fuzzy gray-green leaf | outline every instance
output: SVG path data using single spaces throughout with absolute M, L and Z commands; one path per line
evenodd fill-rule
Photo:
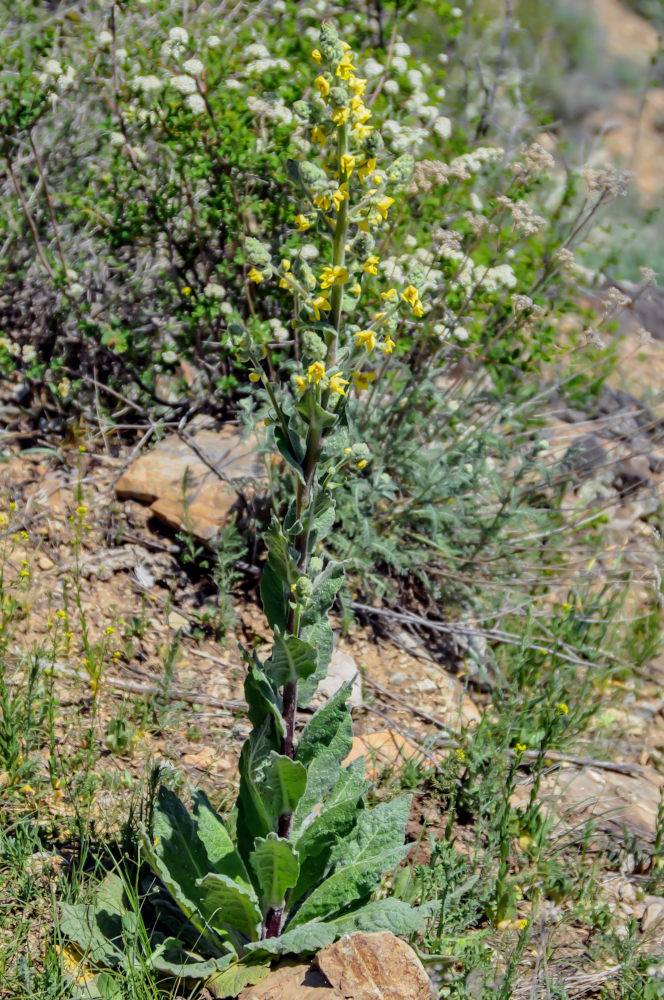
M 263 897 L 263 906 L 264 912 L 283 903 L 286 892 L 297 883 L 299 872 L 299 864 L 298 853 L 290 842 L 272 833 L 266 838 L 256 838 L 254 849 L 249 858 L 250 863 L 256 875 Z
M 257 940 L 262 917 L 257 900 L 252 890 L 241 885 L 226 876 L 214 873 L 210 873 L 198 881 L 197 886 L 204 901 L 205 909 L 209 916 L 209 922 L 214 929 L 223 934 L 230 931 L 237 931 L 250 940 Z

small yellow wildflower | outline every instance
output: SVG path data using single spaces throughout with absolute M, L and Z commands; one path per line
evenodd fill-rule
M 351 154 L 347 153 L 340 156 L 340 165 L 346 177 L 349 179 L 355 166 L 355 157 Z
M 322 61 L 322 54 L 316 47 L 311 53 L 312 58 L 319 66 Z
M 319 126 L 315 126 L 312 130 L 311 136 L 312 140 L 318 143 L 321 147 L 324 146 L 327 140 L 327 136 L 324 129 Z
M 330 89 L 330 85 L 328 81 L 320 74 L 314 81 L 315 88 L 316 86 L 320 92 L 322 98 L 326 99 L 329 93 Z
M 262 274 L 254 267 L 248 272 L 248 276 L 251 281 L 257 284 L 262 282 L 264 279 Z
M 299 232 L 305 231 L 311 226 L 311 222 L 302 214 L 296 215 L 294 220 Z
M 455 751 L 456 758 L 460 761 L 464 760 L 466 755 L 465 754 L 464 750 L 461 748 L 457 748 Z
M 284 259 L 281 261 L 281 265 L 284 271 L 289 271 L 291 267 L 291 263 L 288 259 Z
M 358 372 L 353 374 L 353 383 L 355 388 L 359 391 L 363 391 L 368 389 L 375 379 L 376 375 L 374 372 Z
M 357 282 L 351 287 L 350 291 L 352 295 L 359 296 L 361 293 L 361 285 Z
M 87 512 L 88 508 L 84 505 L 80 505 L 76 508 L 75 512 L 79 517 L 83 517 Z
M 371 255 L 364 264 L 363 267 L 364 272 L 368 274 L 374 275 L 378 275 L 377 266 L 381 259 L 376 255 Z
M 527 919 L 522 918 L 514 921 L 513 924 L 514 928 L 520 931 L 524 930 L 528 923 Z
M 111 626 L 108 626 L 105 631 L 106 636 L 112 636 L 115 632 L 115 628 Z
M 567 705 L 563 702 L 557 704 L 557 708 L 561 715 L 566 715 L 569 713 L 569 709 Z
M 419 296 L 419 292 L 415 286 L 409 285 L 404 292 L 401 293 L 401 298 L 409 304 L 413 312 L 417 316 L 422 316 L 423 311 Z
M 375 128 L 371 125 L 363 124 L 358 122 L 353 125 L 352 131 L 356 138 L 361 141 L 368 137 Z
M 349 198 L 348 187 L 348 183 L 344 181 L 334 193 L 332 197 L 336 211 L 339 211 L 343 201 Z
M 517 743 L 515 746 L 515 753 L 519 755 L 523 754 L 527 748 L 525 744 L 521 743 Z
M 330 390 L 342 396 L 346 395 L 344 387 L 345 386 L 350 384 L 348 380 L 343 379 L 340 373 L 330 376 L 329 385 Z
M 382 217 L 385 221 L 387 218 L 387 214 L 389 209 L 394 202 L 393 198 L 386 196 L 376 201 L 376 206 Z
M 371 113 L 370 109 L 366 107 L 360 98 L 353 98 L 351 102 L 351 106 L 353 121 L 355 125 L 364 125 L 371 117 Z
M 355 68 L 352 64 L 354 56 L 350 51 L 347 51 L 340 62 L 335 72 L 338 77 L 343 80 L 348 80 L 355 71 Z
M 358 345 L 363 345 L 366 349 L 368 351 L 372 350 L 375 345 L 375 332 L 371 329 L 366 329 L 354 334 L 354 336 Z
M 307 388 L 308 382 L 303 376 L 297 375 L 293 377 L 298 392 L 303 393 Z
M 359 470 L 363 469 L 367 464 L 367 460 L 362 459 L 364 460 L 359 461 L 356 466 Z
M 334 110 L 331 115 L 333 122 L 338 126 L 346 123 L 350 116 L 350 108 L 341 107 Z
M 314 198 L 314 202 L 315 206 L 323 211 L 328 211 L 332 203 L 331 198 L 327 195 L 320 194 Z
M 8 506 L 9 510 L 11 511 L 15 511 L 17 510 L 17 506 L 16 502 L 12 501 L 11 501 Z
M 312 305 L 316 321 L 320 320 L 321 312 L 326 312 L 331 310 L 331 306 L 327 297 L 323 295 L 320 295 L 313 300 Z
M 323 270 L 320 280 L 321 288 L 326 289 L 334 285 L 343 285 L 348 281 L 349 275 L 348 271 L 344 266 L 336 265 L 332 267 L 326 266 Z
M 259 382 L 260 380 L 260 376 L 259 374 L 255 372 L 251 372 L 249 375 L 249 380 L 254 383 Z
M 381 293 L 381 297 L 389 301 L 394 301 L 398 299 L 398 294 L 396 288 L 391 288 L 386 291 Z
M 319 360 L 310 364 L 307 370 L 309 383 L 313 381 L 317 386 L 325 376 L 325 367 Z
M 389 333 L 388 333 L 381 349 L 383 353 L 387 354 L 391 354 L 396 344 L 391 338 Z
M 190 286 L 183 286 L 181 290 L 182 295 L 186 297 L 188 297 L 192 294 L 192 290 Z
M 358 168 L 358 175 L 361 181 L 365 182 L 368 177 L 372 174 L 376 167 L 376 158 L 371 158 L 362 166 Z
M 353 76 L 351 76 L 348 81 L 350 88 L 356 96 L 362 96 L 366 90 L 367 80 Z

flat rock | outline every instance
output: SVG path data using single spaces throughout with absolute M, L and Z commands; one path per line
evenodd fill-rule
M 237 500 L 237 488 L 243 480 L 257 480 L 262 478 L 262 467 L 258 458 L 256 438 L 245 438 L 241 428 L 227 424 L 218 430 L 202 429 L 192 436 L 193 446 L 175 434 L 159 442 L 151 451 L 137 458 L 120 477 L 114 487 L 119 498 L 137 500 L 150 505 L 151 512 L 171 528 L 188 530 L 200 541 L 210 543 L 226 522 Z
M 410 945 L 387 931 L 372 933 L 356 933 L 345 936 L 319 953 L 313 961 L 340 996 L 354 1000 L 432 1000 L 432 987 L 422 964 Z
M 364 757 L 367 776 L 370 780 L 376 780 L 383 769 L 397 767 L 414 760 L 424 768 L 431 766 L 431 761 L 419 750 L 399 733 L 389 728 L 385 728 L 369 734 L 354 737 L 351 750 L 343 764 L 347 765 L 357 758 Z
M 238 1000 L 341 1000 L 345 1000 L 345 995 L 331 987 L 325 976 L 317 969 L 305 964 L 279 966 L 275 969 L 258 985 L 246 987 L 238 996 Z

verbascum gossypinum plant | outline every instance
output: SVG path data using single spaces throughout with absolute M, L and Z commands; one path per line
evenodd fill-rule
M 366 391 L 375 379 L 384 377 L 394 350 L 399 315 L 421 317 L 424 307 L 415 284 L 369 291 L 363 286 L 377 271 L 376 239 L 413 167 L 407 154 L 390 164 L 380 164 L 382 142 L 363 97 L 366 84 L 355 65 L 355 56 L 330 23 L 325 23 L 312 58 L 318 65 L 313 97 L 294 106 L 319 151 L 317 161 L 290 162 L 289 173 L 303 204 L 292 220 L 295 231 L 315 230 L 328 249 L 327 263 L 314 268 L 302 257 L 272 251 L 256 239 L 246 240 L 247 280 L 252 286 L 274 280 L 292 295 L 292 356 L 279 380 L 267 346 L 257 347 L 239 327 L 236 333 L 260 405 L 266 407 L 268 431 L 292 473 L 293 493 L 283 517 L 277 511 L 266 534 L 268 556 L 261 582 L 263 607 L 274 636 L 271 654 L 262 662 L 255 651 L 246 654 L 245 693 L 252 730 L 241 751 L 239 794 L 230 818 L 224 822 L 201 791 L 192 792 L 192 814 L 169 788 L 159 788 L 149 828 L 140 828 L 142 855 L 157 878 L 150 895 L 171 935 L 154 930 L 142 957 L 157 971 L 205 980 L 214 995 L 227 996 L 263 976 L 273 955 L 314 952 L 353 930 L 387 929 L 406 935 L 418 930 L 427 913 L 380 892 L 383 878 L 405 858 L 404 832 L 411 802 L 407 796 L 369 806 L 363 759 L 344 765 L 353 741 L 347 684 L 310 718 L 297 739 L 297 710 L 307 706 L 331 659 L 334 635 L 327 616 L 345 576 L 343 562 L 322 561 L 320 543 L 334 523 L 334 488 L 347 476 L 361 475 L 372 457 L 367 446 L 356 440 L 348 410 L 349 396 Z M 63 929 L 96 964 L 120 968 L 130 962 L 124 933 L 131 925 L 120 877 L 109 876 L 95 904 L 63 907 Z M 354 324 L 353 315 L 364 294 L 370 299 L 362 314 L 372 318 L 365 326 Z M 103 982 L 112 987 L 113 977 L 105 972 Z

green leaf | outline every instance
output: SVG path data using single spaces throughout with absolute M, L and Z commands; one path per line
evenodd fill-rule
M 330 561 L 321 573 L 314 579 L 311 597 L 302 615 L 302 625 L 309 625 L 319 621 L 325 616 L 332 605 L 337 593 L 343 582 L 345 573 L 343 563 L 335 561 Z
M 326 410 L 315 401 L 313 393 L 307 392 L 300 399 L 295 407 L 297 411 L 311 428 L 320 430 L 334 426 L 338 419 L 336 414 Z
M 274 690 L 263 670 L 258 667 L 251 666 L 246 676 L 244 686 L 245 696 L 248 706 L 248 715 L 253 727 L 258 728 L 269 716 L 274 724 L 275 732 L 281 737 L 285 735 L 286 729 L 281 709 L 281 700 Z
M 243 962 L 235 963 L 221 973 L 214 974 L 206 981 L 205 986 L 213 996 L 219 1000 L 230 997 L 236 997 L 246 985 L 254 985 L 262 981 L 269 974 L 270 966 L 259 959 L 253 964 Z
M 208 860 L 213 870 L 249 887 L 251 883 L 242 859 L 239 855 L 220 815 L 216 812 L 204 791 L 196 790 L 192 792 L 193 812 L 198 835 L 207 853 Z
M 334 644 L 332 629 L 326 615 L 325 618 L 301 629 L 301 637 L 314 648 L 316 655 L 316 671 L 305 680 L 301 680 L 298 686 L 298 705 L 303 708 L 307 707 L 321 680 L 326 676 L 328 666 L 332 656 Z
M 293 812 L 305 791 L 307 776 L 306 768 L 302 764 L 276 752 L 272 752 L 269 763 L 266 768 L 260 785 L 260 789 L 265 805 L 275 824 L 281 814 Z
M 271 629 L 277 627 L 283 632 L 286 628 L 288 617 L 288 602 L 290 595 L 290 587 L 299 575 L 298 569 L 289 549 L 288 541 L 276 519 L 274 519 L 265 534 L 265 540 L 268 550 L 268 557 L 261 580 L 261 596 L 264 610 Z
M 255 836 L 266 836 L 274 827 L 271 815 L 264 801 L 260 787 L 261 777 L 267 761 L 274 749 L 274 742 L 270 737 L 268 719 L 259 729 L 253 731 L 243 745 L 239 762 L 240 784 L 237 802 L 237 848 L 246 865 Z
M 210 958 L 204 959 L 199 956 L 191 954 L 177 938 L 169 937 L 164 940 L 152 953 L 150 957 L 150 965 L 158 972 L 178 978 L 197 979 L 202 979 L 226 968 L 231 961 L 233 956 L 229 954 L 220 959 Z
M 123 977 L 111 974 L 107 972 L 100 972 L 94 976 L 90 982 L 86 982 L 85 987 L 85 1000 L 123 1000 L 126 995 L 123 985 Z
M 257 877 L 263 896 L 263 908 L 264 912 L 283 903 L 286 891 L 294 886 L 298 880 L 299 870 L 298 853 L 290 842 L 272 833 L 266 838 L 256 838 L 254 850 L 250 856 L 250 863 Z
M 316 651 L 309 643 L 293 635 L 283 636 L 278 628 L 275 628 L 274 644 L 270 657 L 265 661 L 264 668 L 269 679 L 278 687 L 282 686 L 288 683 L 309 677 L 316 668 Z
M 312 527 L 310 531 L 309 541 L 310 551 L 313 549 L 315 543 L 326 537 L 334 524 L 336 507 L 334 499 L 328 493 L 321 490 L 317 494 L 313 503 L 313 508 L 310 514 L 312 522 Z
M 280 424 L 276 424 L 274 430 L 275 442 L 280 453 L 289 465 L 296 471 L 301 482 L 304 483 L 304 474 L 302 464 L 304 457 L 304 452 L 298 435 L 289 428 L 288 439 Z
M 364 790 L 364 785 L 360 791 L 356 789 L 354 795 L 321 812 L 306 827 L 297 841 L 297 849 L 300 859 L 300 871 L 297 881 L 289 898 L 290 905 L 294 903 L 327 875 L 332 851 L 334 844 L 348 837 L 357 821 L 361 796 Z
M 95 964 L 116 967 L 124 963 L 124 947 L 122 917 L 128 911 L 124 901 L 124 891 L 122 879 L 116 873 L 108 873 L 97 889 L 94 902 L 89 904 L 74 904 L 62 903 L 60 913 L 60 925 L 63 936 L 75 943 L 88 960 Z
M 317 952 L 345 935 L 358 931 L 368 932 L 389 930 L 398 935 L 406 935 L 419 930 L 432 911 L 430 907 L 414 908 L 400 900 L 388 898 L 367 903 L 351 912 L 329 921 L 314 920 L 300 926 L 288 928 L 279 937 L 263 940 L 247 946 L 248 951 L 259 954 L 263 952 L 272 955 L 300 954 Z
M 310 894 L 290 924 L 294 927 L 317 918 L 326 918 L 349 906 L 356 900 L 366 897 L 379 885 L 383 875 L 394 868 L 408 853 L 409 847 L 404 844 L 405 829 L 410 809 L 410 796 L 404 796 L 360 812 L 352 838 L 337 844 L 332 853 L 331 862 L 332 874 Z
M 352 722 L 347 703 L 352 687 L 351 682 L 346 682 L 339 689 L 321 708 L 316 711 L 305 727 L 296 749 L 296 759 L 307 767 L 315 757 L 331 755 L 339 763 L 348 756 L 352 747 Z
M 205 907 L 211 926 L 222 933 L 237 931 L 250 940 L 257 940 L 260 930 L 262 915 L 253 889 L 248 889 L 224 875 L 209 873 L 196 883 L 205 902 Z

